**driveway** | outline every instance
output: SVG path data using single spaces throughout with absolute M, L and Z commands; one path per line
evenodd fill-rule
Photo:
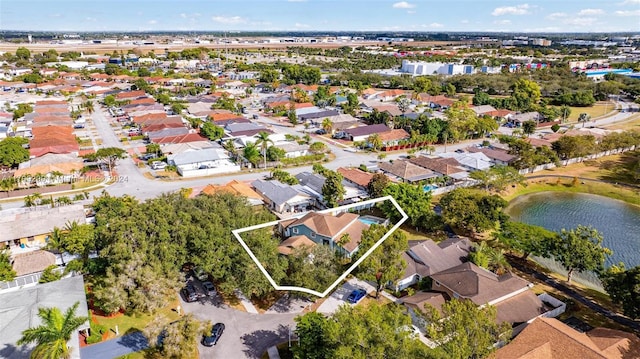
M 144 335 L 140 332 L 134 332 L 111 340 L 80 348 L 80 354 L 82 359 L 99 359 L 114 358 L 138 351 L 148 348 L 148 342 Z
M 205 347 L 199 344 L 200 358 L 259 358 L 269 347 L 284 341 L 288 339 L 289 330 L 293 331 L 295 327 L 294 319 L 298 314 L 287 313 L 281 314 L 252 314 L 232 309 L 223 304 L 217 296 L 213 298 L 204 298 L 199 301 L 187 303 L 180 298 L 182 307 L 185 313 L 190 313 L 200 320 L 207 321 L 214 323 L 221 322 L 225 324 L 225 331 L 217 345 L 213 347 Z
M 349 281 L 346 282 L 336 290 L 318 307 L 317 312 L 325 314 L 330 315 L 337 311 L 340 306 L 345 305 L 352 305 L 347 302 L 347 298 L 350 293 L 354 290 L 360 288 L 367 290 L 368 294 L 371 290 L 366 286 L 359 285 L 359 283 Z

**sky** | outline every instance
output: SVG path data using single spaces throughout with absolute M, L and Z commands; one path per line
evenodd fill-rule
M 627 31 L 640 32 L 640 0 L 553 0 L 531 1 L 457 0 L 409 0 L 405 1 L 369 0 L 109 0 L 0 0 L 0 30 L 81 32 L 86 31 L 161 31 L 165 30 L 200 31 L 233 30 L 268 31 L 457 31 L 548 32 L 608 32 Z

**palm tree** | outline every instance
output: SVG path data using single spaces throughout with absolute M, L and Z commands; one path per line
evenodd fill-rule
M 237 156 L 237 149 L 233 140 L 231 139 L 228 140 L 223 143 L 223 148 L 227 151 L 229 152 L 230 156 L 233 160 L 236 160 Z
M 82 104 L 85 110 L 88 114 L 92 114 L 94 111 L 94 106 L 93 101 L 89 100 L 88 100 Z
M 381 149 L 383 144 L 379 134 L 375 133 L 371 135 L 367 138 L 367 140 L 368 144 L 376 151 L 380 150 Z
M 262 131 L 257 134 L 257 139 L 255 143 L 258 146 L 260 146 L 262 152 L 264 157 L 264 167 L 266 170 L 266 159 L 267 151 L 270 142 L 273 146 L 273 142 L 269 137 L 269 133 L 265 132 L 266 131 Z
M 63 252 L 65 251 L 63 240 L 64 234 L 60 228 L 54 227 L 48 239 L 47 244 L 47 248 L 55 251 L 59 253 L 63 267 L 65 264 L 63 256 Z
M 333 123 L 329 118 L 325 118 L 322 122 L 322 127 L 327 133 L 331 134 L 332 132 L 333 127 Z
M 25 196 L 24 199 L 25 208 L 26 207 L 33 207 L 37 205 L 38 203 L 37 201 L 42 198 L 41 194 L 39 193 L 33 193 L 33 194 Z
M 244 148 L 243 150 L 243 154 L 244 158 L 252 164 L 255 165 L 259 160 L 260 154 L 258 149 L 254 143 L 248 143 Z
M 59 308 L 39 308 L 38 315 L 41 319 L 43 324 L 37 327 L 24 330 L 20 339 L 16 344 L 21 345 L 32 343 L 38 343 L 30 356 L 32 358 L 70 358 L 72 348 L 67 347 L 67 342 L 88 319 L 87 317 L 79 317 L 75 314 L 80 302 L 76 302 L 73 306 L 66 310 L 63 314 Z

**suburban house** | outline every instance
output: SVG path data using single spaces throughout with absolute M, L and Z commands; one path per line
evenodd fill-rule
M 356 142 L 366 141 L 368 137 L 374 134 L 380 134 L 391 131 L 391 129 L 387 125 L 383 124 L 376 124 L 374 125 L 369 125 L 352 128 L 344 130 L 345 135 L 348 140 Z
M 18 277 L 30 274 L 42 272 L 48 267 L 56 264 L 56 255 L 48 251 L 42 250 L 32 250 L 25 252 L 12 254 L 10 259 L 13 269 Z
M 413 158 L 407 160 L 411 163 L 426 168 L 442 176 L 446 176 L 457 179 L 467 178 L 468 174 L 458 161 L 453 158 L 433 158 L 421 156 Z
M 341 174 L 345 180 L 366 190 L 373 176 L 373 173 L 363 171 L 357 168 L 345 168 L 341 167 L 337 169 L 337 172 Z
M 404 160 L 399 159 L 392 162 L 381 162 L 378 166 L 381 171 L 390 176 L 404 182 L 411 183 L 419 182 L 425 180 L 438 177 L 439 175 L 433 171 Z
M 370 226 L 361 221 L 359 215 L 347 212 L 343 212 L 338 214 L 310 212 L 298 219 L 291 219 L 280 222 L 278 226 L 281 235 L 285 240 L 298 237 L 305 237 L 315 243 L 329 246 L 333 249 L 339 250 L 349 257 L 357 251 L 362 236 L 362 232 Z
M 481 152 L 471 153 L 448 152 L 439 154 L 440 157 L 445 158 L 452 158 L 459 162 L 462 167 L 468 171 L 485 170 L 489 169 L 492 165 L 492 162 L 490 158 Z
M 307 189 L 300 185 L 295 185 L 291 186 L 275 180 L 268 181 L 260 179 L 255 181 L 251 184 L 257 192 L 261 195 L 269 209 L 280 215 L 291 215 L 297 213 L 308 211 L 316 205 L 317 198 L 316 194 L 312 193 Z
M 407 264 L 403 277 L 395 285 L 395 289 L 399 291 L 403 290 L 412 285 L 416 284 L 422 279 L 447 269 L 455 267 L 465 262 L 471 249 L 471 242 L 466 238 L 450 238 L 439 243 L 436 243 L 432 240 L 423 241 L 413 244 L 402 256 Z
M 0 225 L 3 229 L 0 233 L 0 248 L 28 247 L 39 248 L 45 246 L 49 238 L 50 233 L 54 226 L 63 227 L 66 223 L 75 222 L 82 224 L 86 222 L 85 212 L 83 206 L 78 204 L 49 208 L 29 208 L 9 209 L 0 212 Z
M 481 105 L 479 106 L 475 106 L 471 107 L 471 110 L 473 110 L 477 116 L 480 116 L 487 115 L 497 110 L 493 106 L 489 105 Z
M 543 119 L 539 112 L 527 112 L 525 113 L 521 113 L 513 115 L 508 121 L 508 123 L 510 123 L 516 127 L 521 127 L 523 122 L 530 121 L 540 122 Z
M 398 145 L 402 141 L 410 139 L 411 135 L 403 129 L 393 129 L 393 130 L 379 134 L 379 137 L 383 148 L 385 147 Z
M 208 195 L 212 195 L 223 192 L 235 194 L 236 195 L 245 197 L 250 204 L 255 206 L 264 204 L 262 197 L 257 192 L 253 190 L 249 184 L 237 180 L 233 180 L 224 185 L 216 185 L 210 184 L 206 186 L 201 190 L 200 194 Z
M 611 359 L 634 358 L 640 357 L 640 339 L 632 333 L 601 327 L 590 330 L 584 333 L 575 329 L 556 319 L 540 317 L 532 322 L 509 343 L 492 354 L 490 358 L 497 359 L 571 358 L 592 359 Z
M 308 188 L 312 192 L 317 194 L 319 201 L 324 203 L 324 199 L 322 195 L 322 188 L 327 178 L 319 174 L 308 172 L 302 172 L 294 176 L 299 180 L 300 184 Z M 358 202 L 363 199 L 368 198 L 368 193 L 363 189 L 358 186 L 355 186 L 343 179 L 342 184 L 345 191 L 343 198 L 338 204 L 343 204 L 355 202 Z
M 517 157 L 508 153 L 508 151 L 502 149 L 482 147 L 483 148 L 473 147 L 469 147 L 465 149 L 471 153 L 476 153 L 480 152 L 487 156 L 495 165 L 501 165 L 506 166 L 512 163 Z
M 50 283 L 40 284 L 15 290 L 0 293 L 0 345 L 2 357 L 6 359 L 27 359 L 35 347 L 34 344 L 19 346 L 15 345 L 21 337 L 24 330 L 40 325 L 42 320 L 38 317 L 38 308 L 51 307 L 57 307 L 63 313 L 78 301 L 79 305 L 74 314 L 79 317 L 87 315 L 88 309 L 85 291 L 85 284 L 81 275 L 68 278 L 64 278 Z M 69 359 L 80 359 L 80 336 L 78 332 L 85 332 L 90 328 L 89 319 L 79 327 L 77 332 L 71 334 L 71 338 L 67 344 L 70 348 Z
M 240 171 L 240 166 L 231 161 L 229 156 L 225 150 L 218 148 L 208 148 L 204 149 L 185 152 L 168 156 L 168 163 L 176 166 L 179 174 L 184 177 L 204 176 L 214 174 L 227 173 Z

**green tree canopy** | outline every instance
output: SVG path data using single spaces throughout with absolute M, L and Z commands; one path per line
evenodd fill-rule
M 0 253 L 0 281 L 9 281 L 15 279 L 16 273 L 13 269 L 10 259 L 10 255 L 8 250 L 2 250 Z
M 401 255 L 408 249 L 408 244 L 407 239 L 403 232 L 395 231 L 359 265 L 357 269 L 359 277 L 366 280 L 374 281 L 377 283 L 376 292 L 376 299 L 386 283 L 396 283 L 402 276 L 406 267 L 406 263 Z M 377 242 L 381 239 L 383 235 L 389 231 L 388 227 L 373 224 L 369 229 L 363 231 L 359 249 L 354 258 L 351 259 L 355 261 Z
M 511 330 L 509 323 L 497 324 L 497 312 L 495 307 L 487 306 L 480 308 L 470 300 L 463 300 L 453 299 L 442 304 L 441 312 L 426 304 L 424 317 L 428 323 L 425 328 L 431 339 L 440 345 L 438 349 L 445 353 L 448 358 L 485 358 L 494 350 L 493 344 L 501 340 L 506 340 L 510 338 Z
M 431 196 L 429 192 L 426 192 L 419 186 L 406 183 L 393 183 L 386 186 L 383 191 L 383 196 L 391 195 L 407 215 L 412 226 L 423 228 L 429 223 L 434 215 L 431 205 Z M 401 215 L 389 200 L 379 203 L 379 207 L 387 217 L 394 223 L 400 220 Z
M 469 189 L 460 188 L 452 191 L 443 196 L 440 202 L 442 209 L 442 215 L 445 222 L 449 225 L 469 231 L 475 231 L 479 232 L 495 228 L 498 222 L 504 222 L 509 218 L 503 211 L 507 204 L 505 200 L 496 195 L 488 195 Z
M 602 246 L 603 237 L 597 230 L 591 227 L 579 226 L 577 228 L 570 230 L 563 229 L 558 237 L 553 243 L 551 250 L 554 259 L 560 263 L 568 272 L 567 281 L 570 282 L 574 272 L 591 271 L 602 272 L 604 269 L 604 265 L 606 257 L 612 254 L 611 250 Z
M 367 186 L 367 190 L 371 198 L 376 198 L 384 196 L 384 191 L 390 183 L 389 178 L 385 175 L 381 173 L 375 173 L 372 177 Z
M 600 276 L 603 286 L 613 302 L 622 306 L 624 314 L 634 319 L 640 318 L 640 265 L 630 269 L 626 269 L 623 263 L 612 266 Z
M 500 230 L 494 233 L 494 239 L 505 245 L 510 249 L 522 253 L 522 258 L 525 259 L 532 254 L 537 256 L 548 257 L 550 256 L 551 247 L 557 238 L 558 234 L 541 227 L 520 222 L 506 221 L 501 225 Z
M 29 151 L 22 146 L 28 143 L 28 139 L 21 137 L 9 137 L 0 141 L 0 165 L 11 167 L 15 167 L 19 164 L 28 160 L 29 158 Z
M 200 132 L 201 134 L 205 137 L 212 141 L 214 141 L 219 139 L 223 137 L 225 133 L 223 128 L 214 124 L 210 122 L 205 122 L 201 125 Z
M 328 170 L 322 175 L 325 177 L 325 181 L 322 187 L 322 193 L 325 204 L 330 208 L 338 207 L 338 202 L 341 201 L 346 193 L 346 191 L 342 182 L 343 180 L 343 176 L 335 171 Z

